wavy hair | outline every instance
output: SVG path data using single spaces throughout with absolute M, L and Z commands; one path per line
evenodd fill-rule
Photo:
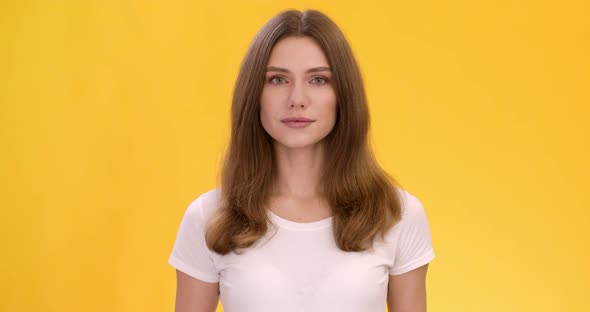
M 273 152 L 273 140 L 260 123 L 260 103 L 266 68 L 272 49 L 279 40 L 291 36 L 306 36 L 316 41 L 324 51 L 332 71 L 337 103 L 337 114 L 335 126 L 325 138 L 326 156 L 321 176 L 325 196 L 333 212 L 333 231 L 335 242 L 342 251 L 361 251 L 371 248 L 377 234 L 384 240 L 385 233 L 401 219 L 401 206 L 400 195 L 395 189 L 399 184 L 380 167 L 368 142 L 369 112 L 362 76 L 350 46 L 341 30 L 329 17 L 317 10 L 286 10 L 273 17 L 259 31 L 250 45 L 241 65 L 234 89 L 231 111 L 231 135 L 221 170 L 221 205 L 208 224 L 205 235 L 207 246 L 216 253 L 223 254 L 249 247 L 267 232 L 269 219 L 265 208 L 269 198 L 271 187 L 276 180 L 276 161 Z

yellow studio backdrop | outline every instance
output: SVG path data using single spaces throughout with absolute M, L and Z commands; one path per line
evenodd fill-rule
M 173 311 L 175 288 L 175 271 L 167 262 L 183 214 L 190 201 L 214 186 L 228 134 L 231 94 L 241 59 L 258 29 L 272 16 L 286 8 L 323 10 L 339 24 L 349 39 L 365 77 L 372 118 L 371 139 L 382 166 L 425 204 L 437 257 L 431 264 L 427 278 L 428 311 L 589 311 L 585 296 L 590 290 L 589 250 L 589 103 L 589 9 L 585 1 L 216 1 L 140 1 L 100 0 L 3 1 L 0 8 L 1 197 L 1 311 Z

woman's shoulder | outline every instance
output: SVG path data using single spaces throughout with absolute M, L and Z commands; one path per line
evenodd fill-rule
M 401 204 L 402 214 L 402 219 L 411 215 L 422 214 L 426 212 L 422 203 L 418 197 L 412 193 L 404 189 L 400 188 L 396 188 L 398 193 Z
M 221 204 L 221 196 L 222 196 L 220 188 L 214 188 L 202 193 L 195 198 L 189 205 L 187 213 L 193 214 L 202 220 L 208 220 L 215 212 L 219 208 Z
M 400 231 L 407 231 L 407 230 L 419 227 L 423 227 L 423 224 L 427 223 L 427 218 L 425 209 L 420 199 L 414 194 L 404 189 L 397 188 L 397 193 L 398 191 L 401 207 L 401 219 L 393 227 L 390 231 L 390 234 L 398 235 Z

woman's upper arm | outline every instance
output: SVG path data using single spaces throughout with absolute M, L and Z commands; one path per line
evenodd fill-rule
M 389 275 L 389 280 L 387 298 L 388 312 L 426 312 L 426 275 L 428 267 L 428 263 L 415 269 L 405 273 L 397 275 Z
M 177 284 L 175 308 L 175 312 L 215 312 L 218 304 L 219 296 L 219 282 L 211 283 L 199 280 L 179 270 L 176 270 Z

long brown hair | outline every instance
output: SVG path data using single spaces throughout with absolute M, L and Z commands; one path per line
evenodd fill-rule
M 339 248 L 345 251 L 362 251 L 372 247 L 372 243 L 378 233 L 383 240 L 385 234 L 401 217 L 401 204 L 399 194 L 395 189 L 399 184 L 384 171 L 377 162 L 368 141 L 369 113 L 362 77 L 351 49 L 343 33 L 329 17 L 316 10 L 286 10 L 275 16 L 264 25 L 254 38 L 241 65 L 234 90 L 231 113 L 231 135 L 221 172 L 221 205 L 207 226 L 206 237 L 207 247 L 220 254 L 249 247 L 266 233 L 269 219 L 265 207 L 276 176 L 276 162 L 273 152 L 273 140 L 264 130 L 260 121 L 260 101 L 267 63 L 272 49 L 278 41 L 289 36 L 304 36 L 312 38 L 321 46 L 331 67 L 338 108 L 335 126 L 325 138 L 326 156 L 322 177 L 325 196 L 333 212 L 333 222 L 334 238 Z

